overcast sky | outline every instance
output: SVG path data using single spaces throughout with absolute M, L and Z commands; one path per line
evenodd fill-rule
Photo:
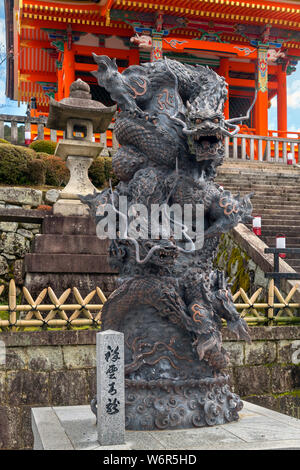
M 287 78 L 288 94 L 288 130 L 293 131 L 300 131 L 300 64 L 299 62 L 296 72 Z M 0 67 L 0 113 L 24 115 L 26 110 L 26 105 L 21 104 L 18 108 L 18 102 L 12 101 L 5 97 L 5 85 L 6 65 L 4 61 Z M 272 100 L 272 105 L 269 111 L 269 129 L 277 129 L 277 115 L 276 98 Z M 4 9 L 4 0 L 0 0 L 0 45 L 5 43 L 5 32 Z

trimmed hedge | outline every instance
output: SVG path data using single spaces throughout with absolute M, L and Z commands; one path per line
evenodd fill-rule
M 0 183 L 10 184 L 14 185 L 31 184 L 29 169 L 28 171 L 28 165 L 34 158 L 36 154 L 33 150 L 25 148 L 21 146 L 17 146 L 10 144 L 0 144 Z
M 43 161 L 46 169 L 45 176 L 45 180 L 47 185 L 54 186 L 58 186 L 58 187 L 66 185 L 69 179 L 69 171 L 67 167 L 65 162 L 60 157 L 52 155 L 45 153 L 40 152 L 36 154 L 36 159 Z
M 57 143 L 52 141 L 42 140 L 36 140 L 31 143 L 29 147 L 32 149 L 36 152 L 41 153 L 39 152 L 46 153 L 52 155 L 54 155 Z
M 36 152 L 30 148 L 10 144 L 0 143 L 0 183 L 12 185 L 45 185 L 60 187 L 66 185 L 69 179 L 69 171 L 64 160 L 59 157 L 43 152 Z M 108 186 L 109 179 L 113 180 L 111 185 L 115 186 L 119 181 L 112 169 L 112 161 L 110 157 L 98 157 L 93 162 L 89 170 L 89 176 L 93 184 L 100 190 L 103 186 Z
M 104 186 L 108 185 L 110 178 L 112 181 L 112 185 L 114 186 L 118 184 L 119 180 L 113 171 L 112 166 L 112 161 L 111 157 L 106 157 L 98 156 L 93 162 L 88 172 L 90 178 L 95 187 L 100 189 Z
M 102 157 L 97 157 L 92 163 L 88 171 L 88 174 L 92 182 L 97 188 L 101 188 L 104 184 L 106 179 L 105 174 L 105 165 L 104 158 Z
M 37 185 L 42 185 L 46 184 L 46 165 L 44 161 L 39 159 L 35 159 L 33 160 L 28 162 L 28 177 L 29 177 L 32 184 Z

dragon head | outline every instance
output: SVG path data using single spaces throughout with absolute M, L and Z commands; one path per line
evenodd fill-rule
M 201 74 L 201 83 L 200 92 L 190 98 L 186 103 L 186 110 L 185 117 L 186 127 L 183 131 L 188 137 L 188 141 L 190 150 L 196 157 L 197 161 L 222 159 L 223 153 L 223 137 L 225 126 L 225 122 L 223 112 L 224 104 L 227 97 L 226 81 L 211 69 L 205 68 L 205 73 Z
M 149 259 L 148 263 L 159 266 L 173 265 L 175 260 L 178 256 L 179 253 L 176 246 L 173 242 L 171 244 L 169 240 L 161 239 L 157 240 L 149 240 L 141 241 L 140 245 L 141 247 L 141 256 L 146 257 L 151 249 L 153 252 Z M 156 246 L 158 248 L 154 250 L 152 249 Z
M 196 157 L 196 161 L 211 160 L 219 160 L 223 155 L 223 140 L 222 129 L 224 126 L 224 118 L 222 112 L 218 109 L 213 109 L 207 101 L 204 108 L 202 98 L 198 96 L 192 103 L 187 102 L 186 124 L 189 131 L 188 134 L 188 142 L 190 150 Z

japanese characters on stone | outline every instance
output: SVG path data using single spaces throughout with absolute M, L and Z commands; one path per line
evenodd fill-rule
M 106 404 L 106 412 L 111 415 L 117 414 L 120 410 L 119 405 L 120 407 L 120 401 L 115 397 L 113 396 L 117 394 L 116 383 L 116 374 L 119 370 L 118 366 L 119 366 L 120 357 L 119 346 L 114 349 L 109 345 L 107 347 L 107 352 L 105 353 L 106 369 L 105 374 L 108 379 L 108 394 L 112 397 L 108 397 L 108 400 Z

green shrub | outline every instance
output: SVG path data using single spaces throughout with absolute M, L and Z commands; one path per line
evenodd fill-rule
M 28 175 L 28 179 L 32 184 L 37 185 L 44 185 L 46 181 L 46 171 L 47 169 L 45 161 L 44 161 L 40 159 L 36 159 L 29 161 L 27 167 Z
M 93 162 L 88 171 L 89 176 L 94 186 L 100 189 L 104 184 L 106 179 L 105 174 L 105 165 L 104 158 L 102 157 L 97 157 Z
M 102 157 L 104 158 L 105 168 L 105 178 L 108 183 L 111 178 L 112 186 L 116 186 L 119 182 L 119 180 L 117 176 L 115 174 L 112 167 L 112 158 L 110 157 Z
M 36 154 L 37 159 L 41 160 L 45 163 L 46 169 L 46 181 L 45 181 L 47 185 L 56 186 L 63 186 L 68 182 L 69 178 L 69 171 L 67 167 L 65 162 L 60 157 L 40 152 Z
M 113 186 L 117 185 L 119 181 L 118 177 L 114 173 L 112 167 L 112 161 L 111 157 L 106 157 L 98 156 L 93 162 L 90 168 L 88 173 L 91 180 L 95 187 L 101 189 L 104 185 L 108 185 L 109 179 L 111 178 Z
M 33 160 L 36 155 L 34 151 L 29 149 L 25 147 L 8 144 L 0 144 L 0 183 L 16 185 L 28 184 L 31 182 L 28 178 L 28 163 Z
M 29 184 L 40 185 L 61 186 L 66 185 L 69 179 L 69 171 L 65 162 L 58 156 L 51 155 L 44 152 L 37 152 L 30 148 L 3 143 L 0 143 L 0 183 L 15 185 L 31 185 Z M 98 157 L 93 162 L 89 170 L 89 176 L 93 184 L 100 189 L 108 184 L 109 179 L 113 180 L 111 185 L 115 186 L 119 181 L 112 169 L 112 161 L 110 157 Z
M 52 141 L 42 140 L 36 140 L 30 144 L 30 148 L 34 150 L 36 152 L 40 152 L 52 155 L 55 153 L 55 150 L 57 143 Z

